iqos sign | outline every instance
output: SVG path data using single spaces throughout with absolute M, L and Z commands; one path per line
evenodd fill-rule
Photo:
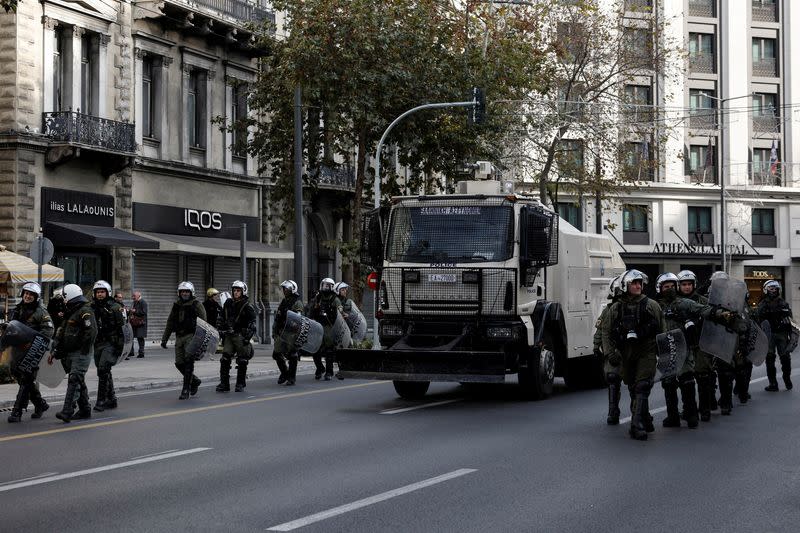
M 222 214 L 217 212 L 204 211 L 192 209 L 184 209 L 184 227 L 188 228 L 192 228 L 198 231 L 209 230 L 218 231 L 222 229 Z

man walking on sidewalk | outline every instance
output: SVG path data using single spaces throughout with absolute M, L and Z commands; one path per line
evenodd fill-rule
M 196 300 L 194 285 L 188 281 L 183 281 L 177 287 L 178 299 L 173 305 L 166 324 L 162 338 L 161 347 L 166 349 L 168 340 L 174 331 L 176 335 L 175 350 L 175 366 L 183 376 L 183 386 L 179 399 L 184 400 L 197 393 L 201 380 L 193 374 L 195 358 L 195 354 L 187 353 L 188 346 L 196 331 L 198 318 L 206 321 L 206 313 L 201 303 Z

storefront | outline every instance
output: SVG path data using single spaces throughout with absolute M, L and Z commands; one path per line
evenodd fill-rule
M 113 283 L 113 275 L 112 252 L 114 247 L 148 250 L 159 249 L 157 241 L 115 228 L 115 200 L 113 196 L 65 189 L 41 187 L 41 224 L 44 236 L 53 242 L 55 250 L 53 263 L 64 270 L 64 282 L 78 284 L 85 291 L 89 291 L 97 279 L 105 279 Z
M 786 286 L 784 282 L 784 271 L 783 267 L 767 266 L 747 266 L 745 270 L 744 280 L 747 284 L 750 297 L 749 302 L 751 306 L 756 306 L 763 296 L 763 284 L 769 280 L 775 280 L 781 283 L 782 288 Z

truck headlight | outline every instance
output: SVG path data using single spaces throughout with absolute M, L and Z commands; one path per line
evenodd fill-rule
M 487 328 L 487 338 L 498 339 L 510 339 L 512 336 L 512 328 L 508 327 L 491 327 Z
M 464 271 L 462 274 L 462 284 L 477 284 L 479 281 L 480 271 L 471 270 L 473 271 Z
M 384 324 L 381 324 L 380 329 L 381 336 L 388 337 L 399 337 L 403 336 L 403 328 L 401 324 L 393 323 L 388 323 Z
M 407 270 L 403 272 L 403 281 L 407 283 L 419 283 L 420 279 L 420 272 L 417 270 Z

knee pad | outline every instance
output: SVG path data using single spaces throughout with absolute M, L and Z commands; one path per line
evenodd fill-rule
M 653 384 L 651 380 L 641 380 L 636 382 L 635 386 L 635 390 L 638 395 L 642 395 L 643 397 L 647 397 L 651 390 Z
M 621 377 L 618 373 L 612 372 L 610 372 L 606 374 L 606 380 L 609 385 L 619 385 L 621 382 Z
M 250 359 L 244 358 L 238 358 L 236 359 L 237 367 L 242 367 L 246 368 L 248 364 L 249 360 Z
M 220 362 L 221 366 L 230 368 L 232 364 L 232 358 L 228 355 L 222 354 L 224 355 L 220 358 Z
M 678 377 L 679 385 L 683 386 L 689 384 L 691 384 L 695 382 L 695 374 L 692 372 L 688 372 Z
M 70 373 L 68 377 L 68 384 L 73 384 L 77 386 L 80 386 L 82 381 L 80 375 L 76 373 Z

